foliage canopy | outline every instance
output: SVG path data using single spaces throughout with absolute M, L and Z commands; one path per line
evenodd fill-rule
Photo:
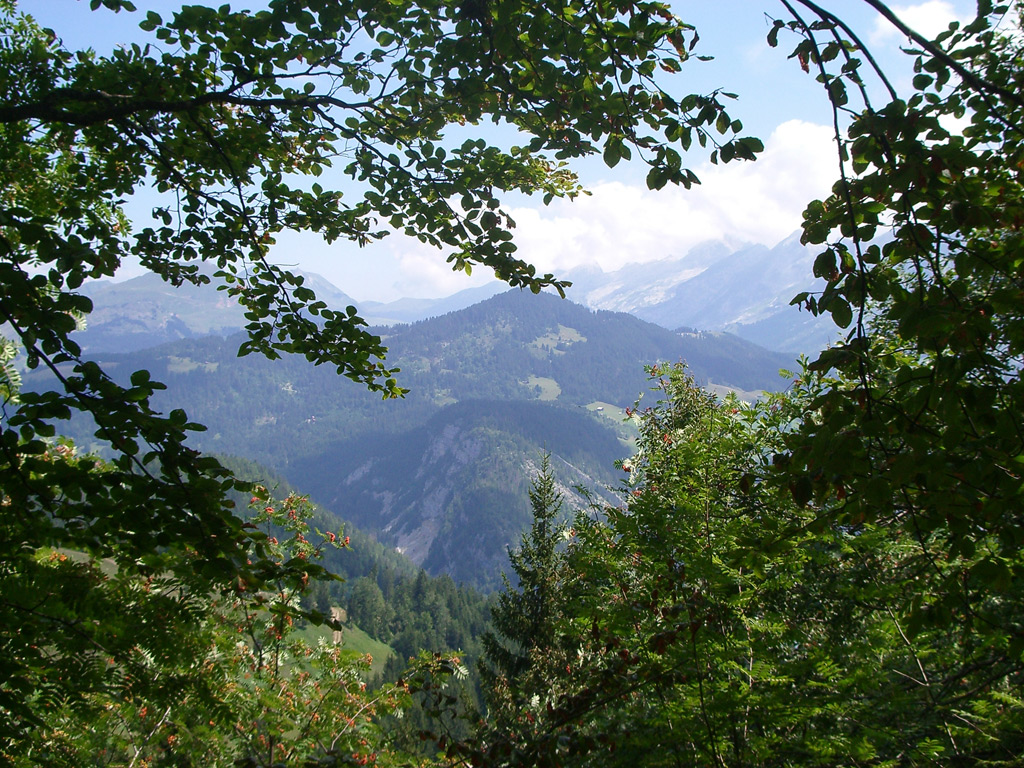
M 140 370 L 122 387 L 82 354 L 71 334 L 92 308 L 77 290 L 86 279 L 109 277 L 130 258 L 176 285 L 209 281 L 198 262 L 216 265 L 214 278 L 247 309 L 248 336 L 239 353 L 299 354 L 391 398 L 404 392 L 383 360 L 385 348 L 365 327 L 354 307 L 332 311 L 295 275 L 271 262 L 274 237 L 288 228 L 366 245 L 398 230 L 440 249 L 455 270 L 484 265 L 515 287 L 563 286 L 516 257 L 511 220 L 499 203 L 504 191 L 570 198 L 581 191 L 565 161 L 597 153 L 611 166 L 635 153 L 650 165 L 651 186 L 696 181 L 680 154 L 695 141 L 729 157 L 752 158 L 760 142 L 740 137 L 718 94 L 673 97 L 655 83 L 655 73 L 679 71 L 697 37 L 659 2 L 474 2 L 343 0 L 274 0 L 259 12 L 186 5 L 168 21 L 149 11 L 140 20 L 151 42 L 121 46 L 108 55 L 66 49 L 59 36 L 18 11 L 15 0 L 0 0 L 0 320 L 23 351 L 29 368 L 47 368 L 56 384 L 48 391 L 14 393 L 5 361 L 0 420 L 0 504 L 19 512 L 0 521 L 0 553 L 12 582 L 30 581 L 43 547 L 61 547 L 176 576 L 198 594 L 236 579 L 256 589 L 281 570 L 259 555 L 248 563 L 249 536 L 225 495 L 238 484 L 219 463 L 186 447 L 187 433 L 200 429 L 182 410 L 156 413 L 149 399 L 162 385 Z M 7 665 L 0 693 L 4 737 L 21 738 L 35 717 L 22 698 L 37 676 L 25 648 L 46 648 L 46 628 L 64 621 L 41 604 L 21 604 L 5 586 L 1 651 Z M 52 439 L 63 422 L 79 412 L 91 418 L 113 458 L 101 466 L 90 459 L 55 460 Z M 477 139 L 453 140 L 452 130 L 484 121 L 506 124 L 521 131 L 523 146 L 504 149 Z M 146 188 L 159 196 L 152 223 L 128 222 L 121 209 L 128 198 Z M 96 12 L 135 11 L 129 0 L 92 0 Z
M 499 195 L 507 190 L 569 198 L 582 191 L 564 162 L 596 153 L 611 166 L 635 154 L 650 165 L 649 187 L 695 182 L 680 154 L 696 142 L 717 160 L 752 159 L 760 148 L 725 111 L 722 94 L 672 96 L 655 77 L 679 70 L 698 38 L 661 3 L 605 2 L 274 0 L 258 14 L 191 5 L 167 21 L 150 12 L 141 24 L 154 40 L 105 55 L 72 50 L 0 0 L 0 316 L 34 368 L 48 368 L 57 384 L 48 392 L 20 392 L 5 342 L 0 371 L 0 507 L 18 512 L 0 518 L 0 742 L 9 753 L 32 742 L 43 714 L 90 706 L 97 692 L 119 691 L 123 716 L 134 694 L 161 699 L 216 637 L 206 599 L 211 585 L 253 595 L 274 584 L 284 596 L 317 570 L 301 557 L 284 558 L 234 517 L 225 493 L 238 485 L 221 466 L 184 445 L 193 425 L 182 410 L 160 415 L 149 404 L 160 385 L 140 370 L 122 387 L 82 356 L 71 334 L 92 307 L 76 289 L 134 257 L 173 284 L 207 281 L 197 262 L 216 263 L 215 278 L 246 306 L 250 332 L 239 353 L 300 354 L 391 398 L 403 392 L 354 308 L 330 311 L 297 276 L 270 261 L 275 236 L 288 228 L 366 244 L 399 230 L 441 249 L 456 270 L 484 264 L 515 287 L 563 286 L 518 258 Z M 832 316 L 850 335 L 801 371 L 790 397 L 753 407 L 714 403 L 675 371 L 658 380 L 668 399 L 641 418 L 641 443 L 626 506 L 580 522 L 567 561 L 576 599 L 550 631 L 566 670 L 542 699 L 515 693 L 530 727 L 513 749 L 508 732 L 464 746 L 463 754 L 492 764 L 622 763 L 639 751 L 656 764 L 1017 764 L 1023 758 L 1024 528 L 1021 519 L 1022 220 L 1024 93 L 1019 5 L 979 2 L 977 18 L 929 41 L 903 28 L 918 50 L 913 96 L 901 98 L 841 18 L 810 0 L 782 1 L 790 20 L 774 23 L 770 45 L 788 28 L 799 36 L 794 57 L 823 84 L 834 110 L 842 176 L 830 198 L 807 206 L 803 240 L 824 246 L 814 269 L 829 285 L 794 301 Z M 54 441 L 57 425 L 77 412 L 89 414 L 114 457 L 105 464 Z M 523 146 L 509 149 L 451 138 L 452 128 L 488 120 L 523 131 Z M 121 212 L 125 199 L 148 185 L 161 195 L 153 224 L 134 230 Z M 158 659 L 125 636 L 128 619 L 153 623 Z M 273 677 L 241 706 L 276 695 L 292 682 Z M 871 70 L 890 97 L 875 108 L 864 82 Z M 308 183 L 337 164 L 344 190 Z M 254 635 L 235 661 L 243 669 L 262 645 Z M 282 636 L 289 605 L 265 608 Z M 128 0 L 92 0 L 95 9 L 132 10 Z M 348 676 L 337 688 L 358 698 L 358 685 Z M 98 558 L 112 558 L 117 575 L 104 575 Z M 884 3 L 865 1 L 898 24 Z
M 803 242 L 823 245 L 814 270 L 828 286 L 793 300 L 815 313 L 828 313 L 849 335 L 800 370 L 788 395 L 749 407 L 716 403 L 674 370 L 656 379 L 666 399 L 641 414 L 641 438 L 624 507 L 602 510 L 598 522 L 581 520 L 573 564 L 585 587 L 559 626 L 562 645 L 576 643 L 580 665 L 545 692 L 552 700 L 505 750 L 506 736 L 486 733 L 480 751 L 495 765 L 621 764 L 642 753 L 646 764 L 753 765 L 1018 765 L 1023 757 L 1024 620 L 1021 500 L 1021 268 L 1022 98 L 1021 5 L 978 4 L 978 16 L 928 41 L 899 24 L 917 47 L 912 96 L 901 98 L 842 19 L 814 2 L 784 2 L 791 21 L 777 21 L 768 38 L 774 46 L 785 28 L 799 35 L 794 57 L 824 85 L 833 108 L 842 175 L 827 200 L 811 202 L 805 213 Z M 872 105 L 865 82 L 871 74 L 891 96 L 881 108 Z

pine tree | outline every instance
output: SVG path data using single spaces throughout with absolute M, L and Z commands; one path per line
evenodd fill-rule
M 519 583 L 514 586 L 507 575 L 503 575 L 504 589 L 492 611 L 492 630 L 482 637 L 484 656 L 480 665 L 485 697 L 493 719 L 497 722 L 514 715 L 521 704 L 531 698 L 528 678 L 535 677 L 539 660 L 555 647 L 557 641 L 556 624 L 564 598 L 567 572 L 565 554 L 559 547 L 564 528 L 556 522 L 562 510 L 563 498 L 556 488 L 550 465 L 550 455 L 546 454 L 529 493 L 534 521 L 529 532 L 523 534 L 519 548 L 509 553 L 511 567 Z

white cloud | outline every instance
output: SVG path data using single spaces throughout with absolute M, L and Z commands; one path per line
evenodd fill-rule
M 557 271 L 594 263 L 609 271 L 628 263 L 652 261 L 673 254 L 682 254 L 701 241 L 724 237 L 773 245 L 800 227 L 804 207 L 812 199 L 827 195 L 839 171 L 831 129 L 797 120 L 781 124 L 766 141 L 766 149 L 757 161 L 716 166 L 707 164 L 695 170 L 703 183 L 688 190 L 670 187 L 653 193 L 642 186 L 609 181 L 595 186 L 592 195 L 571 203 L 559 201 L 548 208 L 519 208 L 511 211 L 518 224 L 517 239 L 522 256 L 545 271 Z
M 756 162 L 735 162 L 720 166 L 704 165 L 694 169 L 703 183 L 688 190 L 671 187 L 651 192 L 641 183 L 603 182 L 592 185 L 592 195 L 543 207 L 538 200 L 511 208 L 519 257 L 537 266 L 539 271 L 558 274 L 577 266 L 598 265 L 608 272 L 630 262 L 647 262 L 673 254 L 682 255 L 699 242 L 720 238 L 773 245 L 799 228 L 807 201 L 827 195 L 839 172 L 831 128 L 795 120 L 781 124 L 765 142 L 766 149 Z M 398 233 L 363 250 L 347 245 L 326 246 L 312 238 L 282 237 L 281 260 L 295 259 L 310 271 L 318 272 L 358 299 L 390 300 L 400 297 L 439 297 L 494 279 L 488 267 L 475 267 L 472 277 L 453 272 L 439 251 Z
M 913 30 L 930 39 L 947 29 L 952 21 L 966 21 L 956 11 L 953 4 L 945 0 L 928 0 L 915 5 L 890 5 L 890 10 L 902 21 Z M 905 37 L 891 22 L 878 15 L 871 36 L 871 41 L 876 44 L 886 41 L 902 41 Z
M 393 288 L 397 296 L 420 297 L 445 296 L 467 288 L 480 285 L 494 278 L 491 270 L 485 267 L 476 266 L 470 277 L 464 272 L 454 272 L 440 251 L 403 235 L 397 235 L 389 239 L 389 246 L 393 252 L 397 267 Z

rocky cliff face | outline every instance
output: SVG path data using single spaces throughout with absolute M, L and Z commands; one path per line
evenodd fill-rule
M 507 568 L 507 547 L 517 545 L 520 534 L 531 522 L 527 491 L 546 449 L 551 450 L 551 463 L 565 500 L 564 511 L 569 516 L 589 503 L 575 488 L 582 485 L 613 501 L 615 495 L 605 489 L 616 482 L 615 460 L 628 454 L 628 448 L 584 409 L 571 410 L 541 403 L 516 403 L 517 414 L 502 413 L 506 403 L 468 403 L 450 408 L 426 427 L 402 437 L 402 448 L 382 446 L 369 449 L 360 462 L 342 477 L 331 478 L 329 466 L 319 473 L 311 466 L 299 467 L 294 471 L 312 479 L 314 496 L 352 522 L 375 533 L 380 539 L 432 573 L 449 573 L 458 581 L 466 581 L 488 589 L 499 585 L 501 571 Z M 560 434 L 588 436 L 585 450 L 563 451 L 529 424 L 554 423 Z M 338 457 L 338 466 L 347 463 L 343 457 Z M 512 426 L 518 420 L 527 426 Z

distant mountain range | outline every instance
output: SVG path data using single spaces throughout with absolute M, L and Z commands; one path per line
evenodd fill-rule
M 788 304 L 797 292 L 816 288 L 812 275 L 813 251 L 800 245 L 797 234 L 771 248 L 728 240 L 708 241 L 684 254 L 641 264 L 629 264 L 608 274 L 595 267 L 574 270 L 562 276 L 574 282 L 568 293 L 570 299 L 591 308 L 625 312 L 675 331 L 682 328 L 729 332 L 768 349 L 811 355 L 839 336 L 839 330 L 826 318 L 816 318 Z M 79 342 L 88 352 L 132 351 L 179 339 L 236 332 L 245 326 L 242 308 L 214 285 L 171 287 L 152 274 L 121 282 L 100 281 L 82 287 L 96 304 L 87 328 L 76 336 Z M 306 284 L 333 309 L 355 304 L 370 325 L 390 325 L 413 322 L 465 309 L 505 290 L 500 282 L 465 290 L 441 299 L 404 298 L 390 303 L 355 301 L 319 275 L 304 273 Z
M 368 301 L 358 303 L 361 316 L 372 325 L 390 325 L 415 322 L 467 308 L 507 290 L 507 285 L 498 281 L 494 281 L 486 285 L 462 290 L 450 296 L 438 299 L 403 298 L 387 303 Z
M 801 245 L 796 233 L 771 248 L 761 245 L 709 240 L 684 255 L 642 264 L 630 264 L 608 274 L 592 268 L 570 272 L 567 276 L 574 284 L 568 296 L 590 307 L 626 312 L 648 321 L 673 329 L 684 327 L 727 331 L 769 349 L 812 354 L 836 339 L 841 331 L 827 318 L 817 318 L 790 305 L 791 298 L 801 291 L 824 288 L 823 281 L 812 279 L 815 250 Z
M 674 332 L 626 314 L 592 310 L 550 295 L 510 291 L 456 312 L 414 324 L 378 328 L 389 348 L 389 361 L 401 367 L 400 382 L 411 390 L 402 401 L 385 401 L 295 355 L 271 362 L 257 356 L 236 357 L 241 337 L 190 338 L 131 353 L 95 353 L 106 369 L 122 380 L 141 367 L 169 386 L 153 400 L 158 410 L 185 407 L 191 419 L 208 426 L 191 441 L 206 451 L 243 456 L 273 468 L 343 518 L 367 529 L 434 573 L 444 572 L 484 587 L 497 586 L 507 551 L 530 520 L 526 492 L 542 453 L 551 452 L 557 478 L 572 508 L 586 504 L 572 489 L 578 483 L 601 494 L 619 481 L 613 462 L 630 454 L 630 433 L 621 412 L 648 387 L 642 366 L 659 361 L 687 361 L 696 377 L 709 386 L 752 392 L 784 385 L 776 371 L 792 364 L 792 356 L 772 353 L 727 333 Z M 74 438 L 90 448 L 91 426 L 73 423 Z M 27 377 L 27 386 L 38 387 L 43 383 L 37 374 Z
M 176 288 L 154 273 L 147 274 L 119 282 L 104 280 L 84 284 L 80 290 L 93 301 L 94 309 L 88 317 L 86 328 L 74 336 L 84 351 L 91 353 L 116 351 L 124 352 L 144 349 L 172 341 L 215 334 L 225 336 L 242 330 L 246 324 L 243 308 L 212 279 L 211 283 L 199 286 L 186 283 Z M 301 273 L 307 286 L 332 308 L 343 308 L 356 302 L 322 277 L 313 273 Z M 209 278 L 214 270 L 205 264 L 202 270 Z
M 445 573 L 486 588 L 498 586 L 506 554 L 530 519 L 526 492 L 542 454 L 549 452 L 569 509 L 588 503 L 575 489 L 578 484 L 606 497 L 620 480 L 613 463 L 630 452 L 631 432 L 621 413 L 645 390 L 644 364 L 685 361 L 701 383 L 717 391 L 734 390 L 746 397 L 784 385 L 776 372 L 793 364 L 797 352 L 813 353 L 836 335 L 834 326 L 789 306 L 791 295 L 812 287 L 812 254 L 792 236 L 772 248 L 729 241 L 708 241 L 680 257 L 626 266 L 609 274 L 590 268 L 563 276 L 574 281 L 567 300 L 515 291 L 495 295 L 498 283 L 437 300 L 405 299 L 389 303 L 357 302 L 318 275 L 305 274 L 306 283 L 332 308 L 355 304 L 389 346 L 389 363 L 401 367 L 400 383 L 412 390 L 403 400 L 387 402 L 296 357 L 271 362 L 258 357 L 236 357 L 245 318 L 240 306 L 213 285 L 174 289 L 154 275 L 83 287 L 96 306 L 78 343 L 118 378 L 143 367 L 170 387 L 155 400 L 158 408 L 186 407 L 190 418 L 209 427 L 192 438 L 197 448 L 259 461 L 432 573 Z M 72 423 L 72 435 L 89 448 L 92 431 L 88 424 Z M 26 385 L 41 386 L 38 373 Z

